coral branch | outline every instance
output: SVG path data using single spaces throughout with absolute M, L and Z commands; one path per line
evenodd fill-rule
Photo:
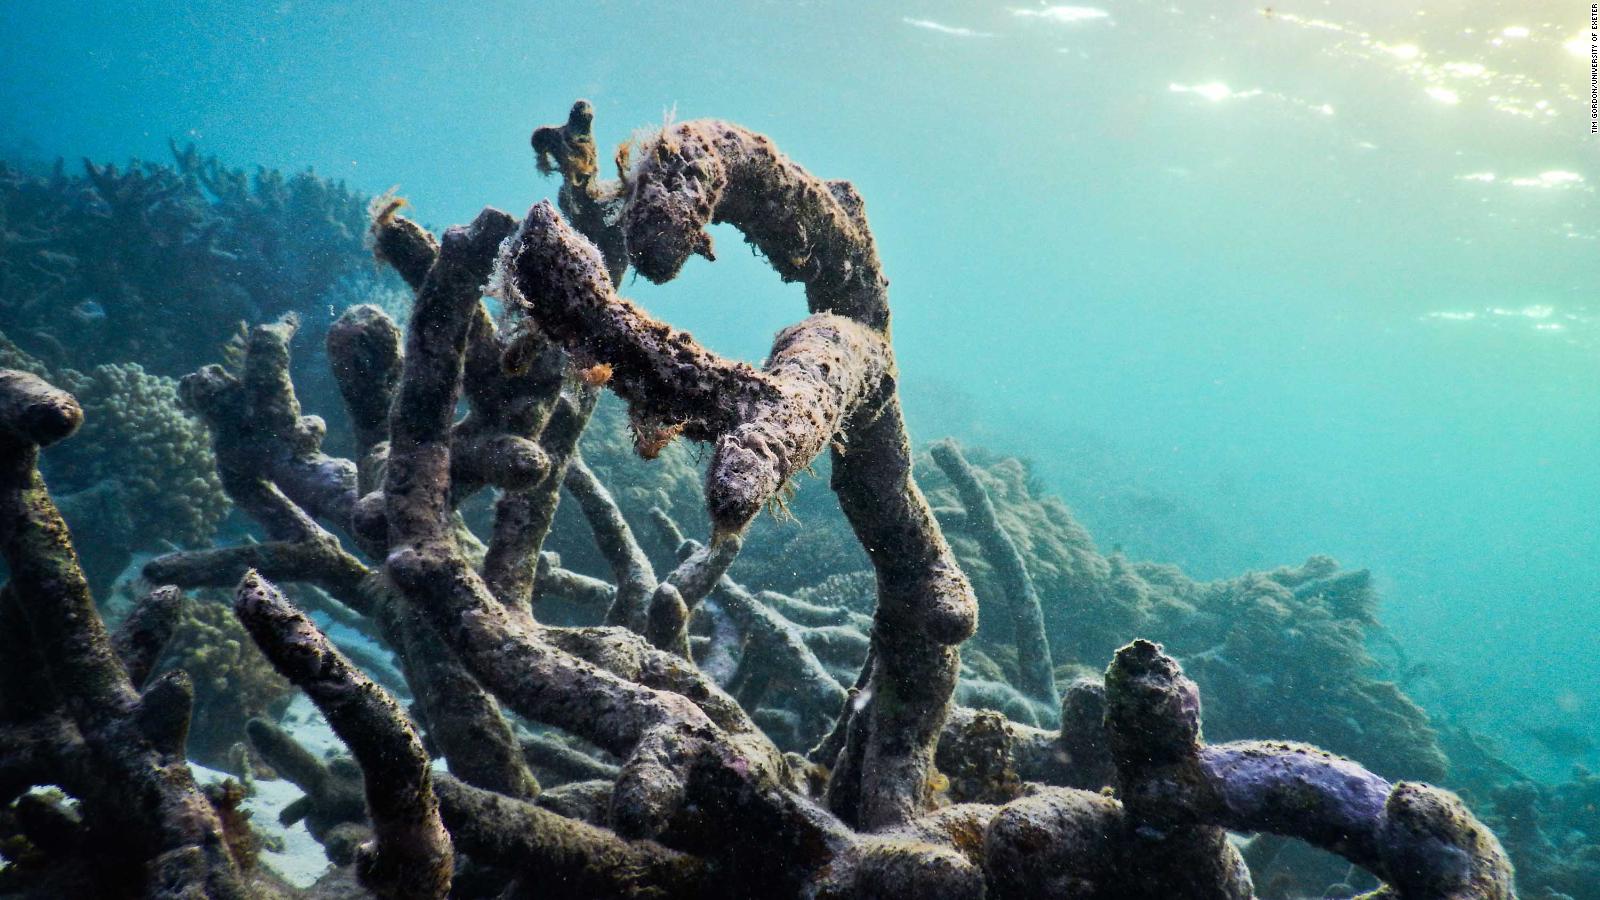
M 329 363 L 350 416 L 356 437 L 358 465 L 366 460 L 376 446 L 387 438 L 388 418 L 401 368 L 401 333 L 391 318 L 379 307 L 363 304 L 346 309 L 329 329 L 326 340 Z M 370 477 L 363 477 L 360 493 L 371 491 Z
M 277 773 L 304 791 L 304 796 L 280 812 L 279 822 L 286 827 L 304 820 L 307 831 L 322 845 L 328 858 L 340 866 L 354 863 L 357 848 L 371 838 L 366 809 L 365 790 L 360 770 L 350 759 L 342 757 L 326 763 L 314 756 L 281 728 L 263 719 L 252 719 L 245 728 L 252 747 Z
M 170 896 L 242 897 L 244 889 L 238 868 L 226 849 L 218 817 L 193 780 L 181 750 L 187 723 L 185 680 L 157 681 L 143 697 L 137 693 L 102 623 L 63 522 L 36 468 L 40 447 L 71 435 L 81 420 L 81 411 L 72 396 L 29 374 L 0 369 L 0 550 L 11 573 L 0 606 L 16 612 L 0 619 L 23 620 L 35 651 L 23 659 L 0 660 L 0 681 L 28 682 L 33 677 L 7 671 L 31 660 L 42 666 L 60 713 L 44 717 L 44 731 L 14 728 L 27 722 L 0 722 L 0 789 L 6 799 L 46 767 L 56 774 L 52 780 L 76 795 L 99 828 L 126 836 L 124 843 L 87 870 L 133 881 L 146 892 L 171 891 Z M 8 691 L 0 711 L 11 716 L 12 699 Z M 44 735 L 65 742 L 46 746 L 38 742 Z M 118 865 L 132 866 L 132 872 L 116 872 Z
M 1060 696 L 1054 681 L 1054 665 L 1045 629 L 1039 596 L 1017 547 L 998 522 L 993 502 L 956 444 L 948 440 L 934 444 L 930 449 L 933 458 L 955 486 L 967 513 L 966 528 L 975 534 L 991 562 L 998 570 L 1007 600 L 1021 672 L 1021 689 L 1030 697 L 1053 708 L 1060 704 Z
M 476 307 L 495 249 L 515 224 L 508 215 L 486 209 L 469 228 L 456 227 L 446 232 L 439 256 L 419 289 L 405 349 L 405 368 L 391 420 L 391 446 L 385 480 L 385 507 L 391 547 L 420 535 L 436 536 L 443 525 L 428 520 L 449 510 L 449 449 L 445 439 L 451 430 L 472 308 Z
M 558 557 L 551 553 L 542 553 L 536 578 L 536 596 L 540 598 L 560 598 L 584 607 L 599 609 L 602 615 L 615 603 L 616 588 L 608 582 L 562 568 Z
M 563 783 L 577 781 L 600 780 L 611 782 L 615 780 L 619 773 L 617 766 L 599 760 L 552 738 L 537 735 L 522 741 L 522 751 L 530 766 L 554 776 L 552 780 Z
M 276 323 L 255 326 L 249 330 L 242 367 L 237 376 L 213 365 L 181 379 L 180 395 L 205 419 L 218 439 L 216 450 L 226 483 L 229 468 L 243 461 L 246 471 L 277 484 L 290 499 L 316 518 L 340 524 L 348 522 L 356 496 L 356 468 L 347 460 L 327 456 L 319 449 L 327 428 L 318 416 L 303 416 L 289 376 L 289 344 L 299 325 L 292 315 Z M 223 440 L 238 441 L 242 446 L 229 447 Z
M 528 606 L 540 590 L 539 552 L 553 524 L 560 491 L 576 453 L 579 439 L 593 411 L 597 397 L 596 389 L 583 386 L 556 399 L 550 416 L 539 435 L 539 443 L 548 461 L 548 470 L 541 482 L 526 490 L 505 493 L 496 504 L 494 530 L 486 552 L 483 567 L 484 578 L 491 591 L 504 602 Z
M 745 706 L 754 710 L 768 693 L 791 700 L 807 731 L 800 737 L 807 744 L 819 736 L 810 732 L 828 722 L 844 697 L 844 691 L 813 652 L 807 640 L 808 629 L 795 625 L 766 605 L 726 574 L 718 574 L 711 591 L 719 609 L 746 638 L 737 671 L 728 678 Z M 681 568 L 712 557 L 698 541 L 683 538 L 682 531 L 666 512 L 656 507 L 651 512 L 652 521 L 666 539 L 677 541 Z
M 747 635 L 748 644 L 738 677 L 742 679 L 759 679 L 766 688 L 793 691 L 799 712 L 811 722 L 820 725 L 837 711 L 844 699 L 844 690 L 812 652 L 799 630 L 775 614 L 740 585 L 725 576 L 718 584 L 715 594 L 722 607 Z M 760 696 L 746 694 L 754 701 Z
M 52 386 L 36 376 L 16 370 L 0 370 L 0 439 L 16 452 L 27 452 L 28 447 L 45 447 L 71 435 L 82 423 L 82 410 L 71 395 Z
M 615 220 L 619 207 L 620 183 L 603 181 L 598 178 L 598 154 L 592 131 L 594 112 L 589 101 L 579 99 L 571 108 L 567 122 L 559 126 L 541 126 L 532 133 L 531 142 L 540 171 L 546 173 L 559 172 L 563 177 L 558 199 L 562 210 L 582 233 L 601 251 L 609 277 L 613 284 L 620 284 L 628 264 L 624 235 Z
M 140 600 L 113 634 L 111 639 L 114 650 L 125 666 L 130 684 L 137 689 L 142 687 L 153 671 L 177 624 L 182 610 L 183 596 L 175 586 L 167 585 L 153 589 Z
M 537 334 L 529 331 L 511 338 L 518 343 L 514 348 L 499 332 L 486 307 L 480 302 L 472 312 L 463 375 L 463 389 L 469 405 L 469 414 L 454 426 L 452 438 L 453 493 L 458 502 L 484 484 L 508 490 L 526 489 L 547 478 L 551 463 L 538 440 L 557 403 L 567 363 L 564 353 Z
M 1009 721 L 995 713 L 963 708 L 955 709 L 947 721 L 938 746 L 937 761 L 942 773 L 984 772 L 991 776 L 962 784 L 952 777 L 952 798 L 965 802 L 1002 802 L 1017 797 L 1021 782 L 1031 782 L 1096 791 L 1114 782 L 1115 774 L 1103 727 L 1104 689 L 1100 682 L 1084 680 L 1070 684 L 1063 698 L 1061 731 L 1049 731 Z
M 610 493 L 579 457 L 569 463 L 564 485 L 577 501 L 594 534 L 597 547 L 611 568 L 617 588 L 614 602 L 605 619 L 607 625 L 620 625 L 641 633 L 649 599 L 655 587 L 654 573 L 647 557 Z
M 739 229 L 764 255 L 784 280 L 804 282 L 811 312 L 833 312 L 887 333 L 889 321 L 887 286 L 865 218 L 863 200 L 849 182 L 820 180 L 777 150 L 770 138 L 727 122 L 708 120 L 672 124 L 639 152 L 639 161 L 627 180 L 627 202 L 620 219 L 633 265 L 645 277 L 660 284 L 675 277 L 691 254 L 705 253 L 711 242 L 705 226 L 724 221 Z
M 742 546 L 742 540 L 736 533 L 714 538 L 710 548 L 696 544 L 686 547 L 688 552 L 680 554 L 680 563 L 657 587 L 648 607 L 646 636 L 655 646 L 670 650 L 687 659 L 690 655 L 687 628 L 690 617 L 701 601 L 718 583 L 736 558 Z
M 595 248 L 570 228 L 547 202 L 531 208 L 514 240 L 508 243 L 498 266 L 508 299 L 578 359 L 612 366 L 611 387 L 629 401 L 635 421 L 664 423 L 694 439 L 717 442 L 708 480 L 707 500 L 715 526 L 722 532 L 739 532 L 796 472 L 809 465 L 852 415 L 881 401 L 880 387 L 893 373 L 892 353 L 884 336 L 837 316 L 817 315 L 781 332 L 763 371 L 721 358 L 616 295 Z
M 156 558 L 145 565 L 143 575 L 151 581 L 168 582 L 185 587 L 220 587 L 236 583 L 247 570 L 259 570 L 263 577 L 307 582 L 318 585 L 357 612 L 370 615 L 375 610 L 365 584 L 370 573 L 362 564 L 341 547 L 330 534 L 314 526 L 305 540 L 272 541 L 198 551 L 182 551 Z
M 562 219 L 553 206 L 545 201 L 531 208 L 512 242 L 508 243 L 498 264 L 508 301 L 524 312 L 542 331 L 563 344 L 582 366 L 601 362 L 613 367 L 609 385 L 644 414 L 668 423 L 687 423 L 688 436 L 707 440 L 730 427 L 738 404 L 772 399 L 775 390 L 747 364 L 724 359 L 699 346 L 688 334 L 669 327 L 615 293 L 597 249 Z
M 870 698 L 853 723 L 830 785 L 830 806 L 848 819 L 869 828 L 902 824 L 923 808 L 934 747 L 957 681 L 959 661 L 955 647 L 976 630 L 976 601 L 911 474 L 910 452 L 897 399 L 891 399 L 873 422 L 854 428 L 845 453 L 834 450 L 832 484 L 844 511 L 875 567 L 878 587 L 873 665 L 864 694 Z
M 1139 640 L 1120 650 L 1107 674 L 1107 729 L 1127 808 L 1138 820 L 1166 826 L 1198 822 L 1243 831 L 1263 831 L 1295 837 L 1337 852 L 1388 882 L 1400 896 L 1444 900 L 1502 900 L 1513 896 L 1511 869 L 1497 840 L 1447 791 L 1417 783 L 1390 784 L 1354 763 L 1303 745 L 1262 741 L 1204 747 L 1200 741 L 1199 692 L 1157 645 Z
M 445 821 L 462 850 L 481 862 L 510 868 L 521 873 L 525 890 L 545 897 L 581 899 L 595 897 L 639 898 L 704 897 L 709 875 L 703 862 L 648 841 L 624 841 L 609 831 L 565 817 L 534 805 L 476 789 L 446 776 L 439 779 L 439 791 Z
M 375 258 L 393 268 L 413 291 L 420 290 L 439 253 L 439 242 L 425 229 L 413 221 L 396 214 L 406 203 L 402 198 L 389 198 L 386 204 L 373 210 L 368 233 L 372 243 Z
M 400 597 L 390 597 L 383 610 L 384 631 L 399 649 L 403 667 L 417 697 L 415 712 L 425 725 L 432 740 L 448 759 L 452 771 L 467 783 L 518 798 L 532 798 L 541 788 L 524 761 L 517 741 L 496 700 L 473 677 L 450 650 L 421 611 Z
M 848 448 L 860 435 L 847 427 L 847 422 L 864 422 L 878 416 L 894 386 L 895 367 L 887 338 L 848 319 L 821 313 L 780 331 L 761 373 L 777 395 L 739 407 L 737 425 L 719 435 L 708 470 L 707 503 L 715 528 L 723 532 L 739 532 L 780 490 L 792 476 L 809 465 L 836 436 Z
M 242 623 L 280 673 L 305 691 L 361 765 L 376 844 L 358 851 L 357 864 L 363 883 L 383 897 L 435 900 L 448 894 L 453 866 L 453 850 L 440 818 L 427 755 L 399 705 L 381 688 L 350 665 L 305 616 L 257 574 L 250 571 L 240 583 L 234 608 Z

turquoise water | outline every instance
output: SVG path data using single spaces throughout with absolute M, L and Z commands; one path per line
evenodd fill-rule
M 1326 553 L 1376 572 L 1385 592 L 1384 620 L 1416 655 L 1437 665 L 1439 703 L 1509 741 L 1519 763 L 1554 778 L 1569 764 L 1517 739 L 1525 727 L 1558 724 L 1596 737 L 1600 688 L 1600 368 L 1599 137 L 1589 134 L 1587 46 L 1587 7 L 1569 3 L 1186 3 L 1109 3 L 1053 8 L 978 2 L 643 4 L 407 4 L 41 3 L 13 0 L 0 8 L 0 136 L 10 154 L 166 159 L 169 137 L 236 164 L 315 169 L 371 194 L 397 184 L 425 223 L 464 222 L 486 202 L 516 212 L 555 188 L 533 170 L 527 133 L 587 96 L 605 146 L 664 118 L 726 117 L 768 134 L 815 173 L 852 180 L 862 190 L 894 288 L 895 336 L 915 438 L 949 435 L 1030 457 L 1102 542 L 1215 577 Z M 664 288 L 637 281 L 624 291 L 720 350 L 759 359 L 775 329 L 796 317 L 802 299 L 722 231 L 723 253 Z

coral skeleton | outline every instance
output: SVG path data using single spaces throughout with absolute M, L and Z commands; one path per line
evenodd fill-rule
M 64 523 L 36 469 L 40 449 L 70 436 L 83 421 L 76 399 L 31 374 L 6 369 L 0 375 L 0 544 L 11 578 L 0 593 L 0 622 L 4 622 L 0 676 L 0 800 L 8 804 L 36 786 L 59 785 L 78 801 L 80 821 L 59 822 L 74 840 L 57 839 L 98 857 L 93 866 L 55 868 L 45 876 L 61 894 L 115 892 L 119 882 L 142 884 L 150 897 L 246 897 L 244 877 L 228 849 L 219 815 L 195 784 L 183 753 L 194 687 L 182 672 L 139 686 L 130 675 L 150 672 L 152 652 L 173 620 L 166 591 L 153 594 L 122 639 L 113 641 L 98 615 Z M 72 818 L 59 808 L 58 820 Z
M 376 305 L 353 306 L 326 330 L 326 353 L 352 428 L 354 459 L 325 452 L 326 422 L 303 411 L 292 372 L 293 314 L 249 327 L 226 360 L 183 377 L 179 394 L 209 431 L 219 484 L 265 540 L 167 553 L 142 569 L 153 590 L 113 636 L 107 633 L 36 465 L 41 449 L 71 436 L 83 417 L 74 398 L 33 373 L 0 371 L 0 539 L 11 580 L 0 596 L 0 806 L 0 832 L 28 842 L 30 864 L 11 873 L 27 895 L 186 897 L 324 896 L 439 897 L 1254 898 L 1251 870 L 1231 832 L 1283 836 L 1332 852 L 1382 881 L 1370 898 L 1504 900 L 1515 896 L 1510 865 L 1496 837 L 1451 793 L 1423 782 L 1389 780 L 1346 758 L 1282 739 L 1210 743 L 1202 738 L 1200 690 L 1183 670 L 1234 671 L 1247 633 L 1179 659 L 1129 630 L 1101 676 L 1049 639 L 1055 586 L 1031 568 L 997 475 L 949 442 L 931 449 L 945 480 L 937 513 L 916 480 L 891 339 L 888 288 L 861 197 L 848 182 L 817 179 L 763 136 L 721 120 L 669 124 L 618 155 L 619 180 L 600 179 L 591 105 L 580 100 L 562 125 L 537 129 L 531 141 L 541 170 L 561 177 L 559 204 L 535 203 L 520 220 L 493 208 L 435 238 L 385 197 L 374 204 L 370 246 L 414 293 L 404 328 Z M 147 680 L 178 618 L 179 589 L 232 588 L 234 613 L 274 667 L 311 699 L 351 754 L 324 761 L 268 719 L 245 728 L 253 755 L 304 791 L 282 820 L 304 823 L 338 868 L 306 890 L 271 882 L 231 849 L 222 814 L 196 786 L 182 754 L 193 689 L 181 670 Z M 711 224 L 733 225 L 784 280 L 804 284 L 809 315 L 778 333 L 761 367 L 720 356 L 617 292 L 630 268 L 654 283 L 674 279 L 691 255 L 714 258 Z M 786 502 L 796 478 L 821 461 L 866 571 L 811 592 L 761 591 L 737 573 L 763 510 Z M 1360 613 L 1364 588 L 1319 565 L 1210 588 L 1078 548 L 1084 583 L 1137 607 L 1216 591 L 1261 630 L 1298 603 L 1324 611 L 1329 652 L 1353 659 L 1340 603 Z M 660 466 L 677 439 L 710 446 L 695 538 L 661 502 L 630 515 L 582 450 L 603 391 L 623 401 L 635 451 Z M 410 707 L 338 648 L 309 613 L 359 625 L 394 652 Z M 563 492 L 589 529 L 609 580 L 569 568 L 548 547 Z M 945 527 L 987 562 L 983 591 L 974 591 Z M 136 175 L 90 170 L 108 194 L 149 189 Z M 233 197 L 250 193 L 225 171 L 186 161 Z M 1006 625 L 978 643 L 980 598 Z M 556 608 L 585 620 L 557 625 Z

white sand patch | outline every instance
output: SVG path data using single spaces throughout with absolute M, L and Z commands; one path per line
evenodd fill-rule
M 251 822 L 267 839 L 281 841 L 282 850 L 263 849 L 260 863 L 296 887 L 308 887 L 331 867 L 321 847 L 309 834 L 302 821 L 286 829 L 279 824 L 279 813 L 304 794 L 298 787 L 284 779 L 254 779 L 254 794 L 244 799 L 243 808 L 251 814 Z M 346 750 L 322 716 L 303 694 L 296 694 L 281 725 L 312 753 L 320 758 L 327 758 L 329 754 L 344 754 Z M 232 776 L 191 761 L 190 766 L 198 783 L 203 785 L 222 781 Z

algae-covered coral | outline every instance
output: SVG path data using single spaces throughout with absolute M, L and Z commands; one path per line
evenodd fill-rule
M 1512 898 L 1512 869 L 1496 837 L 1451 792 L 1415 779 L 1439 780 L 1446 762 L 1423 712 L 1380 675 L 1364 644 L 1376 622 L 1371 581 L 1328 560 L 1213 583 L 1099 551 L 1062 502 L 1039 494 L 1021 463 L 946 443 L 915 455 L 901 412 L 886 282 L 861 195 L 848 182 L 817 179 L 759 134 L 716 120 L 671 124 L 636 146 L 619 182 L 599 179 L 590 107 L 579 102 L 564 124 L 534 133 L 541 168 L 562 173 L 561 208 L 537 203 L 519 220 L 492 208 L 436 237 L 387 205 L 372 223 L 372 246 L 416 295 L 403 329 L 377 306 L 353 306 L 327 332 L 326 353 L 356 439 L 353 460 L 326 450 L 327 422 L 305 411 L 292 364 L 312 337 L 295 318 L 258 315 L 222 361 L 185 374 L 178 393 L 208 430 L 218 480 L 258 538 L 166 554 L 143 567 L 152 583 L 235 590 L 233 612 L 273 666 L 318 706 L 353 758 L 325 763 L 268 720 L 245 728 L 259 755 L 306 792 L 284 819 L 308 822 L 334 862 L 376 896 L 1249 898 L 1258 890 L 1231 832 L 1281 836 L 1336 854 L 1384 884 L 1377 897 Z M 0 490 L 0 536 L 13 582 L 0 597 L 0 788 L 24 892 L 79 878 L 149 896 L 240 896 L 286 890 L 252 875 L 179 757 L 195 687 L 176 669 L 136 693 L 154 642 L 109 639 L 36 468 L 40 448 L 68 438 L 83 414 L 69 393 L 34 373 L 0 375 L 0 437 L 11 452 Z M 735 226 L 784 278 L 804 284 L 810 315 L 780 332 L 761 368 L 719 356 L 617 293 L 628 267 L 656 282 L 674 278 L 689 255 L 714 256 L 707 225 Z M 325 590 L 324 605 L 393 649 L 414 703 L 407 709 L 339 649 L 279 584 Z M 79 803 L 74 815 L 34 816 L 33 787 L 57 784 Z M 100 859 L 93 837 L 132 823 L 150 838 Z M 769 523 L 760 512 L 785 503 L 800 521 Z M 111 767 L 117 782 L 78 770 L 85 757 Z M 351 890 L 337 873 L 307 894 Z M 237 177 L 213 192 L 247 197 Z M 1293 741 L 1311 739 L 1372 765 Z M 706 445 L 703 467 L 679 447 Z M 622 402 L 595 410 L 602 389 Z M 130 801 L 129 784 L 160 803 Z M 506 306 L 497 322 L 483 294 Z
M 175 380 L 146 372 L 138 363 L 105 363 L 83 372 L 70 368 L 53 369 L 18 348 L 0 331 L 0 365 L 40 375 L 72 391 L 86 411 L 86 423 L 78 439 L 49 457 L 44 469 L 71 525 L 96 538 L 84 543 L 79 553 L 92 586 L 103 593 L 136 552 L 203 546 L 212 539 L 229 508 L 204 428 L 182 407 Z
M 197 598 L 186 604 L 156 671 L 182 671 L 189 675 L 194 684 L 195 698 L 189 737 L 189 757 L 217 769 L 232 766 L 230 750 L 245 739 L 245 724 L 254 717 L 279 718 L 289 703 L 292 687 L 270 667 L 232 614 L 229 606 L 218 598 Z

